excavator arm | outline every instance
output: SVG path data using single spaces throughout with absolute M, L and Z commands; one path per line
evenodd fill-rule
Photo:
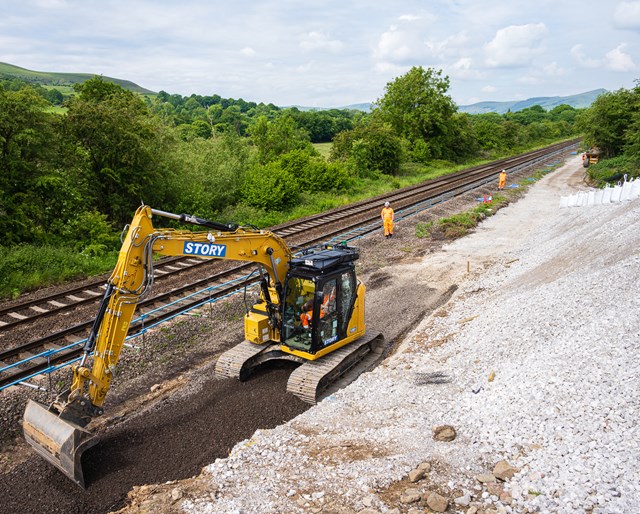
M 279 237 L 271 232 L 225 225 L 186 215 L 178 215 L 152 209 L 148 206 L 141 206 L 136 212 L 122 245 L 116 266 L 110 277 L 91 332 L 85 344 L 80 362 L 72 367 L 73 376 L 70 388 L 62 394 L 48 407 L 34 401 L 28 402 L 23 421 L 24 437 L 36 451 L 82 487 L 84 483 L 80 457 L 84 451 L 97 443 L 99 439 L 84 428 L 93 418 L 103 414 L 103 405 L 114 375 L 121 351 L 137 306 L 153 285 L 153 254 L 172 256 L 187 256 L 255 262 L 267 271 L 270 284 L 261 292 L 265 304 L 279 304 L 283 283 L 292 255 L 286 243 Z M 169 229 L 154 229 L 152 222 L 153 214 L 208 228 L 210 230 L 197 232 Z

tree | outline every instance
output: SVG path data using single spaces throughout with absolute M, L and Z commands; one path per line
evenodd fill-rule
M 433 147 L 432 158 L 442 158 L 440 151 L 443 145 L 436 140 L 444 137 L 449 129 L 452 122 L 452 118 L 457 109 L 452 99 L 446 94 L 449 88 L 449 78 L 442 75 L 442 71 L 437 71 L 430 68 L 412 67 L 410 71 L 386 85 L 385 95 L 376 102 L 377 108 L 373 114 L 379 116 L 393 127 L 396 133 L 406 138 L 411 142 L 421 140 Z
M 628 140 L 628 129 L 633 125 L 634 117 L 637 117 L 640 109 L 640 100 L 637 91 L 622 89 L 601 94 L 579 119 L 579 125 L 585 135 L 585 143 L 600 150 L 605 157 L 614 157 L 623 153 Z
M 273 121 L 269 121 L 266 116 L 259 116 L 249 128 L 249 133 L 251 140 L 256 147 L 258 152 L 258 160 L 262 165 L 277 159 L 281 155 L 296 149 L 305 149 L 311 153 L 316 153 L 309 141 L 308 134 L 303 130 L 297 127 L 295 121 L 291 115 L 283 115 Z
M 528 125 L 537 122 L 541 122 L 547 118 L 547 114 L 543 107 L 537 104 L 530 107 L 521 110 L 516 112 L 510 112 L 505 115 L 506 118 L 513 120 L 517 122 L 522 125 Z
M 635 106 L 632 110 L 630 124 L 626 133 L 625 152 L 636 158 L 636 161 L 640 161 L 640 80 L 636 80 L 636 86 L 633 91 L 634 105 Z
M 503 148 L 505 136 L 504 133 L 504 128 L 502 124 L 502 117 L 495 113 L 476 115 L 473 118 L 473 128 L 477 142 L 481 149 L 485 151 L 496 151 Z
M 0 89 L 0 233 L 4 234 L 0 244 L 52 242 L 69 220 L 77 216 L 86 207 L 82 205 L 86 191 L 82 165 L 83 159 L 63 136 L 60 117 L 45 112 L 51 105 L 30 87 L 26 86 L 18 91 Z
M 33 186 L 48 170 L 41 165 L 50 157 L 52 149 L 47 143 L 53 136 L 51 117 L 44 110 L 50 105 L 31 88 L 25 87 L 17 91 L 0 89 L 0 231 L 3 235 L 2 244 L 15 243 L 31 239 L 33 235 L 32 215 L 37 208 L 34 204 L 36 199 L 32 193 Z
M 563 121 L 571 125 L 574 124 L 578 115 L 579 111 L 571 106 L 567 104 L 562 104 L 555 107 L 548 113 L 552 121 L 556 122 L 559 121 Z
M 310 192 L 328 191 L 333 190 L 337 191 L 346 188 L 351 183 L 351 178 L 345 167 L 338 163 L 334 163 L 328 164 L 321 156 L 313 156 L 304 150 L 297 149 L 282 155 L 277 161 L 280 167 L 296 178 L 302 190 Z
M 167 177 L 168 188 L 175 196 L 167 207 L 179 212 L 186 212 L 209 219 L 226 208 L 239 202 L 245 174 L 249 161 L 249 147 L 246 138 L 242 138 L 232 133 L 223 133 L 214 138 L 207 139 L 197 138 L 178 145 L 170 158 L 172 173 Z
M 144 103 L 137 95 L 99 77 L 74 86 L 79 95 L 70 100 L 66 123 L 70 137 L 87 152 L 90 165 L 90 183 L 94 203 L 99 211 L 108 215 L 110 220 L 120 225 L 126 223 L 142 200 L 148 203 L 161 203 L 166 190 L 163 177 L 166 172 L 164 157 L 168 149 L 169 135 L 151 115 Z
M 353 162 L 360 176 L 366 176 L 377 171 L 390 175 L 396 175 L 399 170 L 401 158 L 401 141 L 389 124 L 382 123 L 380 120 L 372 119 L 367 122 L 363 122 L 351 130 L 342 132 L 335 137 L 332 147 L 330 160 L 334 161 Z
M 53 88 L 53 89 L 48 90 L 46 94 L 46 99 L 54 105 L 60 105 L 64 102 L 64 97 L 62 93 L 57 89 Z

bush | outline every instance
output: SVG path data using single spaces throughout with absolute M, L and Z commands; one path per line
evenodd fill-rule
M 299 185 L 293 175 L 286 170 L 282 169 L 278 162 L 272 162 L 265 165 L 255 165 L 247 172 L 242 189 L 243 197 L 248 205 L 261 208 L 267 211 L 281 210 L 296 205 L 299 200 Z
M 403 147 L 405 151 L 408 158 L 412 161 L 421 163 L 425 164 L 429 162 L 432 158 L 431 151 L 429 145 L 426 141 L 422 140 L 418 140 L 414 142 L 410 142 L 407 140 L 403 140 Z
M 79 213 L 76 218 L 66 223 L 61 230 L 61 235 L 74 250 L 91 256 L 99 256 L 118 249 L 120 245 L 118 235 L 107 220 L 107 216 L 96 211 Z
M 301 186 L 301 189 L 310 193 L 323 191 L 340 190 L 350 186 L 351 178 L 346 168 L 341 163 L 334 163 L 328 164 L 323 158 L 310 154 L 304 150 L 294 150 L 281 156 L 278 161 L 282 169 L 290 173 L 298 182 Z
M 421 223 L 416 224 L 415 232 L 416 236 L 420 239 L 427 237 L 431 237 L 431 231 L 434 223 L 432 220 L 431 222 Z
M 429 237 L 436 239 L 455 239 L 467 235 L 471 229 L 475 228 L 481 221 L 495 213 L 496 209 L 507 203 L 507 198 L 500 196 L 495 199 L 493 203 L 483 203 L 468 211 L 435 221 L 431 221 L 426 223 L 417 223 L 415 231 L 416 237 L 420 238 Z
M 372 172 L 378 171 L 385 174 L 394 175 L 399 172 L 402 151 L 400 138 L 396 136 L 390 126 L 382 123 L 371 122 L 367 124 L 362 124 L 352 130 L 339 133 L 334 140 L 331 152 L 331 160 L 344 162 L 352 159 L 360 177 L 368 176 Z
M 629 179 L 640 175 L 640 157 L 625 155 L 613 158 L 600 160 L 597 164 L 590 165 L 586 172 L 590 181 L 601 187 L 608 183 L 614 183 L 624 179 L 624 174 Z

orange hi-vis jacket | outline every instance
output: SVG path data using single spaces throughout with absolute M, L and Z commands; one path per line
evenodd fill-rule
M 384 232 L 385 236 L 393 233 L 393 228 L 394 212 L 391 207 L 384 207 L 382 210 L 381 215 L 383 222 Z
M 499 176 L 499 182 L 498 187 L 502 189 L 505 186 L 507 177 L 507 173 L 503 171 L 502 171 Z
M 320 311 L 320 319 L 324 318 L 325 314 L 327 311 L 331 302 L 335 301 L 336 293 L 335 288 L 333 288 L 330 293 L 326 295 L 321 306 Z M 305 329 L 309 328 L 313 313 L 313 307 L 305 312 L 301 313 L 300 318 L 302 325 Z

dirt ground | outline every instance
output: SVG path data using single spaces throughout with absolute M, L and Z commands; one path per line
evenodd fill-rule
M 4 499 L 0 511 L 16 513 L 47 512 L 84 513 L 105 513 L 123 508 L 132 487 L 178 480 L 198 475 L 203 466 L 228 455 L 234 444 L 249 437 L 258 429 L 272 428 L 307 410 L 310 406 L 284 391 L 291 368 L 283 364 L 269 365 L 243 384 L 234 380 L 215 380 L 213 373 L 216 356 L 242 339 L 242 298 L 232 298 L 223 305 L 177 321 L 171 327 L 155 330 L 138 349 L 129 349 L 123 355 L 121 371 L 107 404 L 107 413 L 93 428 L 102 440 L 99 445 L 85 453 L 82 461 L 88 488 L 83 491 L 31 451 L 20 438 L 5 446 L 0 456 L 0 495 Z M 353 242 L 362 251 L 358 267 L 359 278 L 367 285 L 367 317 L 369 330 L 382 332 L 388 342 L 395 344 L 425 316 L 442 306 L 456 289 L 456 279 L 472 266 L 482 265 L 484 249 L 470 249 L 469 256 L 447 257 L 430 273 L 418 267 L 424 255 L 438 252 L 446 242 L 416 238 L 415 224 L 474 207 L 479 194 L 495 192 L 488 186 L 486 191 L 476 191 L 398 224 L 393 239 L 384 239 L 381 233 Z M 513 202 L 526 191 L 523 187 L 506 192 Z M 35 395 L 22 390 L 22 397 Z M 495 240 L 495 245 L 509 244 Z

